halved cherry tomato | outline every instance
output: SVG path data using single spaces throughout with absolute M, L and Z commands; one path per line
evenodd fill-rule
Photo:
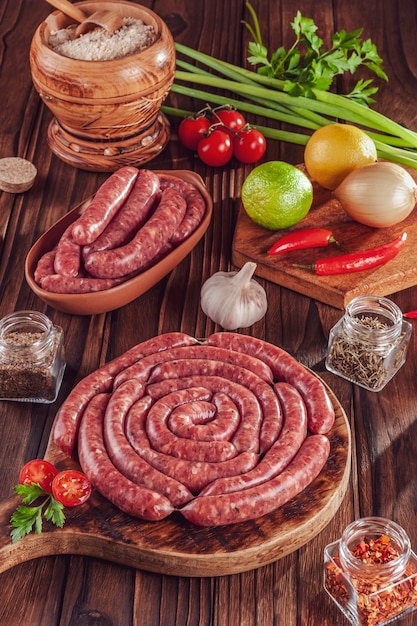
M 235 157 L 242 163 L 249 164 L 257 162 L 264 155 L 267 146 L 265 137 L 260 131 L 255 128 L 249 128 L 244 128 L 238 131 L 233 138 L 233 149 Z
M 68 469 L 70 470 L 63 470 L 56 475 L 52 483 L 52 492 L 55 499 L 66 507 L 72 507 L 84 503 L 91 496 L 92 486 L 87 476 L 83 472 Z
M 221 129 L 229 133 L 231 136 L 239 130 L 244 128 L 246 124 L 246 121 L 244 117 L 240 112 L 233 109 L 226 108 L 222 109 L 215 110 L 215 116 L 213 120 L 214 125 L 219 119 L 224 124 L 225 128 Z
M 179 125 L 178 130 L 178 135 L 181 142 L 186 148 L 193 151 L 197 150 L 198 143 L 207 133 L 210 126 L 209 120 L 203 115 L 200 115 L 195 117 L 188 117 L 183 119 Z
M 38 484 L 45 492 L 52 492 L 52 484 L 53 480 L 58 473 L 58 471 L 52 463 L 43 459 L 33 459 L 24 465 L 20 471 L 19 480 L 20 484 Z

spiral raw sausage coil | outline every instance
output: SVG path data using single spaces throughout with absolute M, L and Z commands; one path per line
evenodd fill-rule
M 334 422 L 334 412 L 324 384 L 286 352 L 266 342 L 234 333 L 215 333 L 202 343 L 184 333 L 167 333 L 140 344 L 81 381 L 61 407 L 54 426 L 54 440 L 62 451 L 71 454 L 77 441 L 78 456 L 82 468 L 98 491 L 124 512 L 139 518 L 156 521 L 165 518 L 175 511 L 194 524 L 205 526 L 225 525 L 248 520 L 271 512 L 298 494 L 315 479 L 327 461 L 331 445 L 327 436 Z

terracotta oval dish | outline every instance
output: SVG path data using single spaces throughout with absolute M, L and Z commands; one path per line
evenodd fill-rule
M 44 253 L 53 248 L 67 227 L 78 218 L 87 207 L 92 198 L 85 201 L 70 211 L 59 220 L 38 239 L 27 254 L 25 265 L 25 274 L 26 280 L 31 289 L 41 300 L 59 311 L 75 315 L 89 315 L 102 313 L 114 310 L 123 306 L 134 300 L 151 288 L 179 264 L 196 245 L 203 236 L 209 225 L 212 213 L 212 200 L 200 176 L 191 171 L 183 170 L 158 172 L 173 175 L 194 185 L 200 192 L 206 201 L 206 212 L 198 227 L 187 239 L 161 260 L 147 270 L 135 277 L 111 289 L 85 294 L 61 294 L 45 291 L 34 281 L 34 274 L 38 261 Z

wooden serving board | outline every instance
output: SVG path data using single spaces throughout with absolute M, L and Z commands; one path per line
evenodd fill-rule
M 349 301 L 358 296 L 365 295 L 387 296 L 417 284 L 417 220 L 416 207 L 406 220 L 391 227 L 379 229 L 365 226 L 354 221 L 346 214 L 341 205 L 330 193 L 313 181 L 314 195 L 313 205 L 306 217 L 295 226 L 283 231 L 270 231 L 255 224 L 247 215 L 242 206 L 239 210 L 232 248 L 232 261 L 236 267 L 241 267 L 248 261 L 255 262 L 257 266 L 255 274 L 272 282 L 340 309 L 344 309 Z M 376 269 L 341 275 L 329 276 L 316 276 L 312 271 L 296 267 L 292 264 L 312 264 L 317 259 L 344 253 L 334 243 L 330 247 L 296 251 L 274 256 L 266 253 L 272 244 L 288 232 L 309 227 L 323 227 L 331 230 L 336 240 L 351 252 L 358 250 L 365 250 L 389 242 L 403 232 L 407 231 L 407 241 L 403 250 L 392 260 Z M 417 171 L 410 168 L 406 168 L 413 177 L 417 181 Z
M 323 470 L 310 486 L 286 505 L 273 513 L 251 521 L 233 525 L 213 528 L 203 528 L 192 525 L 177 513 L 160 522 L 146 522 L 129 516 L 119 510 L 94 490 L 88 502 L 72 509 L 65 509 L 67 520 L 62 530 L 45 521 L 42 535 L 30 534 L 15 544 L 10 543 L 10 517 L 21 501 L 17 495 L 0 504 L 0 573 L 18 564 L 43 556 L 62 554 L 73 554 L 96 557 L 139 569 L 170 575 L 196 577 L 228 575 L 255 569 L 273 562 L 298 549 L 322 531 L 338 510 L 346 491 L 350 475 L 351 451 L 351 435 L 346 415 L 332 391 L 327 389 L 336 412 L 335 424 L 329 435 L 331 446 L 330 456 Z M 50 438 L 45 457 L 61 469 L 78 466 L 59 450 Z

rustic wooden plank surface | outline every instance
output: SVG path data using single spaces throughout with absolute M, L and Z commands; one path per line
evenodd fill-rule
M 415 382 L 417 340 L 414 332 L 406 364 L 383 391 L 376 394 L 356 387 L 328 373 L 323 367 L 328 333 L 341 314 L 339 309 L 259 278 L 268 293 L 269 314 L 250 329 L 250 333 L 282 346 L 321 376 L 334 391 L 348 417 L 352 432 L 352 472 L 348 492 L 338 512 L 328 526 L 303 548 L 267 566 L 241 574 L 203 578 L 162 575 L 119 565 L 102 559 L 63 555 L 40 558 L 17 566 L 1 575 L 0 625 L 56 626 L 110 625 L 115 626 L 334 626 L 347 624 L 322 589 L 323 547 L 340 536 L 344 527 L 356 517 L 373 514 L 393 518 L 407 529 L 413 546 L 417 547 L 416 505 L 417 471 L 417 392 Z M 178 330 L 203 338 L 216 328 L 199 310 L 200 283 L 216 270 L 231 268 L 231 247 L 240 200 L 240 187 L 250 168 L 235 165 L 217 171 L 204 166 L 179 146 L 174 129 L 171 143 L 154 163 L 155 169 L 192 169 L 202 176 L 214 201 L 213 220 L 203 240 L 173 272 L 136 301 L 112 313 L 88 317 L 74 317 L 45 308 L 24 282 L 23 271 L 26 252 L 41 233 L 70 209 L 93 193 L 104 176 L 70 168 L 51 154 L 45 140 L 50 114 L 45 110 L 31 84 L 28 59 L 30 40 L 37 25 L 52 10 L 45 2 L 30 0 L 0 0 L 0 156 L 22 156 L 33 160 L 40 175 L 29 193 L 14 196 L 3 192 L 0 196 L 0 249 L 1 317 L 14 309 L 42 309 L 65 331 L 68 366 L 59 398 L 53 405 L 0 403 L 0 496 L 3 501 L 11 497 L 20 467 L 28 460 L 45 453 L 55 412 L 77 380 L 139 341 L 165 331 Z M 416 131 L 417 63 L 417 5 L 409 0 L 399 3 L 371 0 L 365 9 L 362 1 L 340 2 L 302 0 L 296 6 L 306 16 L 313 16 L 323 34 L 339 29 L 353 30 L 361 26 L 378 47 L 391 81 L 378 92 L 376 108 Z M 142 0 L 166 20 L 177 40 L 232 62 L 245 62 L 247 37 L 240 21 L 246 17 L 243 1 L 199 0 Z M 289 45 L 292 39 L 289 27 L 296 10 L 291 1 L 253 0 L 252 4 L 262 18 L 265 45 Z M 266 157 L 283 159 L 295 164 L 302 162 L 302 148 L 270 141 Z M 417 308 L 417 291 L 414 287 L 396 293 L 391 297 L 404 310 Z M 416 620 L 411 615 L 400 621 L 402 626 L 411 626 Z M 342 80 L 339 87 L 344 90 L 350 81 Z

